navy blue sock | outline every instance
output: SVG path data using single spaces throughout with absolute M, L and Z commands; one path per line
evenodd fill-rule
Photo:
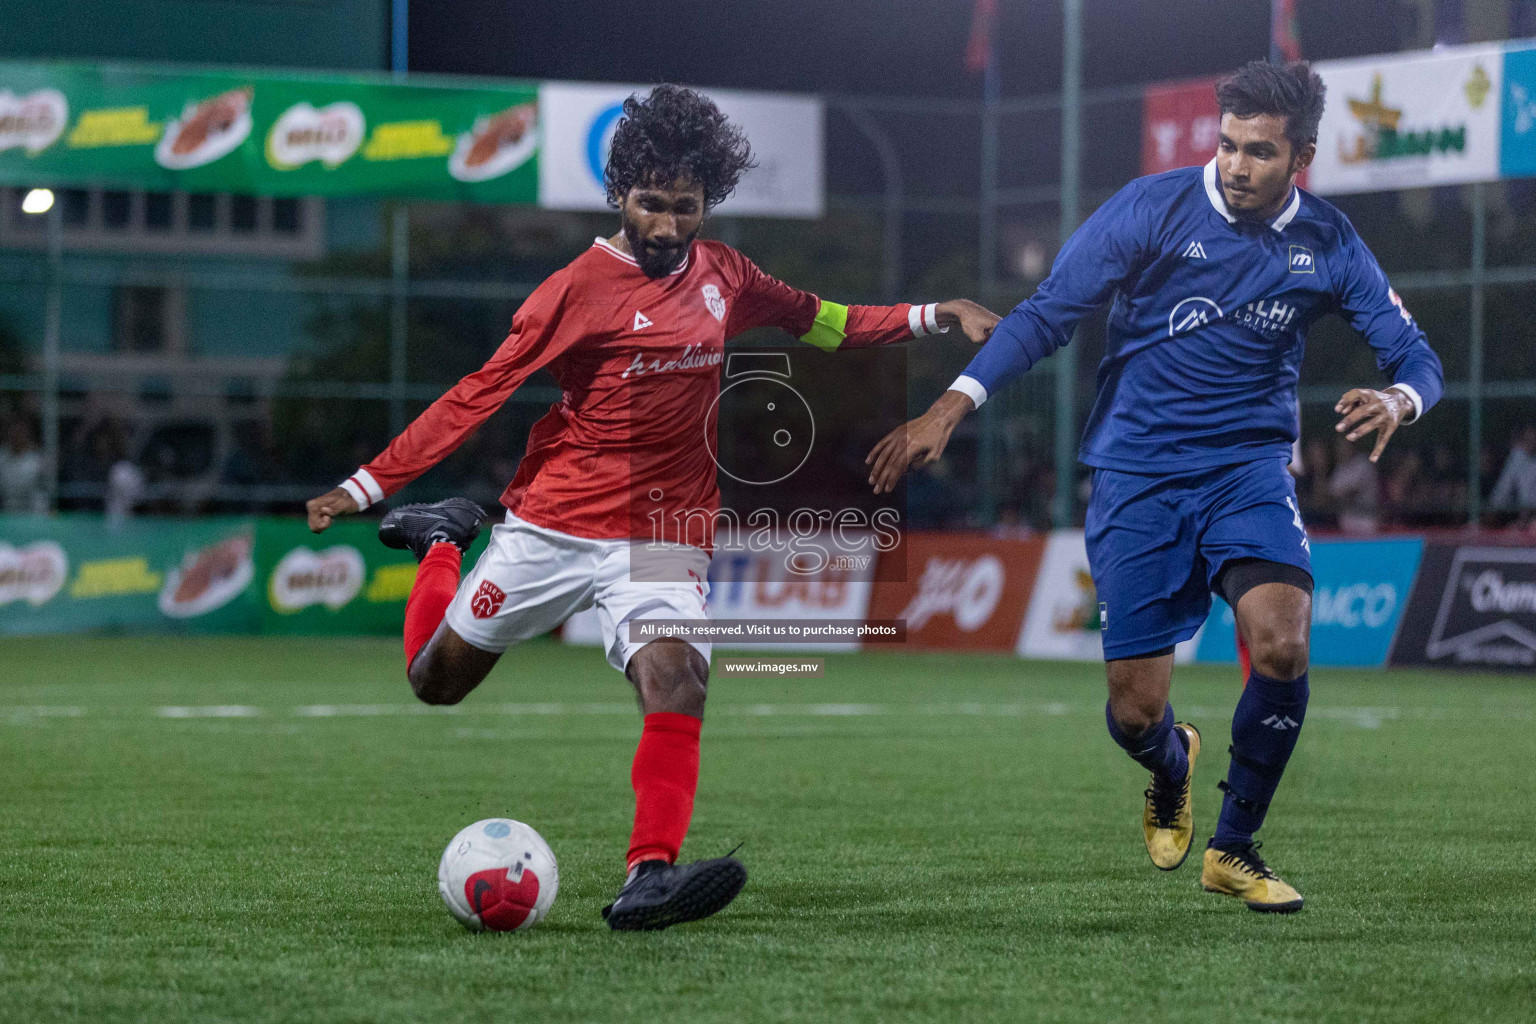
M 1173 728 L 1174 716 L 1171 705 L 1166 705 L 1163 719 L 1150 730 L 1132 738 L 1124 733 L 1115 721 L 1106 703 L 1106 720 L 1111 738 L 1142 766 L 1171 780 L 1182 781 L 1189 771 L 1187 750 L 1182 740 Z
M 1309 693 L 1307 673 L 1292 681 L 1275 680 L 1252 671 L 1232 721 L 1231 759 L 1226 780 L 1220 785 L 1225 795 L 1212 845 L 1221 850 L 1237 849 L 1250 843 L 1263 820 L 1295 745 L 1304 719 Z

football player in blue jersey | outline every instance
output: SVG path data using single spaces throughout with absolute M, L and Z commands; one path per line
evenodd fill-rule
M 1388 386 L 1351 389 L 1337 402 L 1338 430 L 1353 441 L 1374 433 L 1374 462 L 1399 426 L 1422 418 L 1444 391 L 1441 363 L 1349 221 L 1338 209 L 1297 187 L 1294 179 L 1314 159 L 1325 85 L 1308 64 L 1253 62 L 1221 80 L 1216 89 L 1221 115 L 1218 151 L 1207 165 L 1135 179 L 1089 217 L 1064 246 L 1037 293 L 1000 322 L 982 351 L 925 414 L 887 435 L 869 455 L 872 485 L 889 491 L 907 468 L 938 460 L 959 420 L 1003 386 L 1069 341 L 1080 320 L 1110 300 L 1105 354 L 1079 457 L 1093 472 L 1085 542 L 1100 605 L 1108 683 L 1107 724 L 1112 738 L 1152 774 L 1143 809 L 1143 837 L 1155 866 L 1170 871 L 1185 861 L 1194 833 L 1189 787 L 1201 737 L 1168 704 L 1176 643 L 1191 638 L 1208 616 L 1213 592 L 1228 600 L 1251 650 L 1251 673 L 1235 712 L 1222 808 L 1203 860 L 1203 888 L 1241 898 L 1254 911 L 1299 911 L 1303 897 L 1265 865 L 1254 839 L 1296 743 L 1307 705 L 1312 583 L 1309 546 L 1287 465 L 1298 428 L 1296 388 L 1308 327 L 1327 313 L 1339 313 L 1373 346 Z

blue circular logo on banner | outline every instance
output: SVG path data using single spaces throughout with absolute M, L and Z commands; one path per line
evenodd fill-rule
M 594 179 L 599 185 L 604 185 L 604 172 L 612 141 L 612 137 L 618 121 L 624 111 L 622 101 L 601 110 L 594 118 L 588 132 L 586 148 L 588 168 Z

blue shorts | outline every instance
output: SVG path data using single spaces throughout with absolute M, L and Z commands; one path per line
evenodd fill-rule
M 1289 564 L 1311 573 L 1309 544 L 1297 506 L 1293 481 L 1284 458 L 1266 459 L 1180 474 L 1150 476 L 1096 468 L 1086 522 L 1087 554 L 1100 605 L 1104 658 L 1110 660 L 1147 654 L 1191 638 L 1209 616 L 1213 581 L 1230 560 L 1252 558 Z

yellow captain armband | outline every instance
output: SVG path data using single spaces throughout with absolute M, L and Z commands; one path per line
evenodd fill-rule
M 819 299 L 820 304 L 818 312 L 809 331 L 798 339 L 825 351 L 832 351 L 839 348 L 846 336 L 846 329 L 848 314 L 848 306 Z

